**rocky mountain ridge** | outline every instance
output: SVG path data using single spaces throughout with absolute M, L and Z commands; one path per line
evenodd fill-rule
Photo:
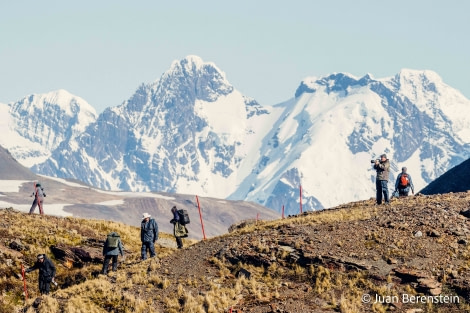
M 48 150 L 49 158 L 37 158 L 33 168 L 34 172 L 57 177 L 77 179 L 96 187 L 109 190 L 150 191 L 190 194 L 220 198 L 256 202 L 279 212 L 283 206 L 287 214 L 298 214 L 300 203 L 299 191 L 302 187 L 302 205 L 305 210 L 321 209 L 373 196 L 375 174 L 369 166 L 369 160 L 386 151 L 392 162 L 392 173 L 390 179 L 393 183 L 400 166 L 408 166 L 417 190 L 422 188 L 451 168 L 469 158 L 470 130 L 469 100 L 443 82 L 437 74 L 431 71 L 403 70 L 394 77 L 377 79 L 368 74 L 361 78 L 345 73 L 338 73 L 319 78 L 307 78 L 302 81 L 293 98 L 275 105 L 262 105 L 240 93 L 227 80 L 224 73 L 212 63 L 202 61 L 199 57 L 190 56 L 176 62 L 156 82 L 141 85 L 131 97 L 121 105 L 107 109 L 85 127 L 83 132 L 66 137 Z M 332 188 L 343 192 L 330 193 Z M 12 151 L 13 156 L 22 154 Z

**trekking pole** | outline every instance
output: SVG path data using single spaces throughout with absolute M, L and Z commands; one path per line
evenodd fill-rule
M 23 279 L 24 286 L 25 300 L 28 300 L 28 293 L 26 284 L 25 273 L 25 269 L 22 263 L 21 267 L 22 281 Z
M 196 194 L 196 198 L 198 206 L 198 207 L 200 218 L 201 225 L 203 234 L 203 239 L 206 240 L 206 237 L 204 227 L 202 216 L 202 213 L 201 212 L 199 200 L 197 195 Z

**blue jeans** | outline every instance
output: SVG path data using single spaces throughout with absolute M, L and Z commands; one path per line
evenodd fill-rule
M 385 201 L 385 203 L 389 203 L 389 196 L 388 185 L 388 181 L 384 180 L 376 180 L 376 200 L 377 204 L 382 204 L 382 193 Z
M 142 242 L 141 255 L 141 259 L 143 260 L 147 259 L 147 249 L 148 249 L 150 253 L 150 257 L 153 257 L 157 254 L 155 254 L 154 242 Z

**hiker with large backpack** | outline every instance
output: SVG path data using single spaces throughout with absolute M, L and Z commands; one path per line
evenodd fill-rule
M 44 198 L 46 195 L 44 191 L 44 188 L 39 184 L 41 183 L 35 183 L 34 186 L 34 191 L 31 196 L 34 196 L 34 200 L 30 209 L 29 214 L 33 214 L 35 210 L 36 206 L 40 207 L 39 208 L 39 212 L 42 216 L 44 213 L 43 208 Z
M 176 206 L 173 206 L 171 210 L 173 214 L 173 219 L 169 220 L 174 226 L 174 236 L 176 240 L 178 250 L 183 248 L 183 243 L 182 238 L 187 237 L 188 235 L 188 231 L 185 225 L 190 223 L 189 222 L 189 216 L 186 210 L 182 209 L 178 210 Z
M 395 185 L 395 191 L 398 191 L 398 193 L 400 197 L 407 196 L 410 190 L 411 189 L 413 196 L 414 194 L 414 186 L 411 177 L 407 172 L 407 168 L 406 167 L 402 167 L 402 171 L 397 177 Z
M 142 244 L 141 251 L 141 259 L 143 260 L 147 259 L 147 249 L 150 253 L 150 257 L 155 257 L 156 255 L 154 246 L 155 242 L 158 238 L 159 234 L 158 225 L 154 219 L 153 219 L 149 213 L 143 213 L 141 225 L 141 240 Z
M 107 238 L 103 246 L 103 254 L 104 258 L 102 271 L 101 273 L 105 275 L 108 273 L 109 263 L 112 258 L 112 271 L 116 271 L 118 263 L 118 256 L 120 253 L 123 258 L 124 256 L 124 249 L 119 234 L 115 232 L 112 232 L 107 235 Z

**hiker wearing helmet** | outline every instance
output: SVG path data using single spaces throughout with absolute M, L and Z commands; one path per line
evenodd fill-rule
M 39 183 L 35 183 L 35 189 L 32 195 L 30 196 L 34 196 L 34 200 L 30 209 L 29 214 L 33 214 L 35 210 L 36 206 L 39 206 L 39 211 L 41 215 L 45 212 L 43 212 L 43 207 L 44 197 L 46 197 L 46 195 L 43 188 Z
M 155 242 L 158 238 L 159 231 L 158 230 L 158 226 L 156 222 L 149 213 L 143 213 L 141 225 L 141 240 L 142 244 L 141 253 L 141 259 L 143 260 L 147 259 L 147 249 L 150 253 L 150 257 L 154 257 L 156 255 L 154 246 Z
M 107 235 L 107 238 L 103 246 L 103 253 L 104 259 L 103 263 L 102 274 L 106 275 L 108 271 L 110 261 L 112 258 L 112 270 L 115 271 L 117 270 L 118 258 L 118 254 L 121 254 L 122 257 L 124 257 L 124 250 L 119 234 L 115 232 L 112 232 Z
M 50 290 L 50 285 L 53 281 L 56 273 L 56 269 L 54 265 L 50 259 L 45 256 L 45 254 L 37 254 L 37 260 L 34 265 L 26 270 L 25 273 L 28 273 L 37 269 L 39 270 L 39 276 L 38 280 L 39 286 L 39 290 L 41 294 L 49 294 Z
M 398 193 L 400 197 L 404 196 L 408 196 L 408 194 L 410 190 L 411 189 L 413 196 L 414 194 L 414 186 L 412 182 L 411 176 L 407 173 L 407 169 L 406 167 L 402 167 L 402 171 L 397 177 L 395 185 L 395 191 L 398 191 Z
M 389 198 L 388 183 L 390 163 L 387 158 L 386 154 L 382 154 L 380 159 L 374 161 L 373 168 L 377 171 L 376 180 L 376 203 L 380 205 L 382 202 L 382 194 L 386 205 L 389 203 Z

